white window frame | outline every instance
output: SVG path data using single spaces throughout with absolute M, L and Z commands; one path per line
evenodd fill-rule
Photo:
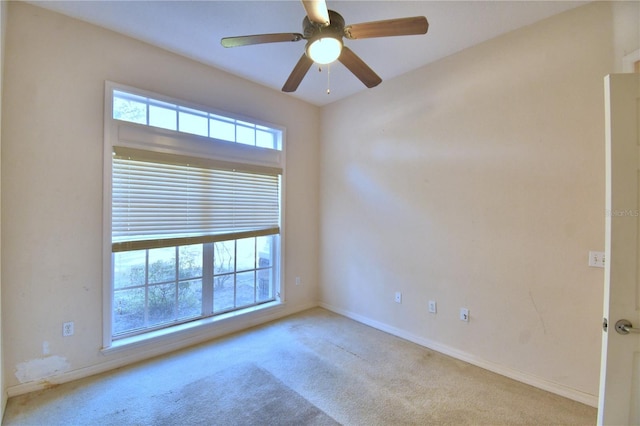
M 130 343 L 137 343 L 163 336 L 178 334 L 192 327 L 208 326 L 227 316 L 240 317 L 245 313 L 283 304 L 285 300 L 283 281 L 284 261 L 284 225 L 286 173 L 285 163 L 286 131 L 284 127 L 249 117 L 222 111 L 209 107 L 112 82 L 105 81 L 104 123 L 103 188 L 103 350 L 108 350 L 114 343 L 112 326 L 113 304 L 113 271 L 111 210 L 112 204 L 112 157 L 114 146 L 151 151 L 167 154 L 188 155 L 212 160 L 233 162 L 281 169 L 280 222 L 278 261 L 275 267 L 275 301 L 221 315 L 197 319 L 189 323 L 137 335 Z M 207 112 L 213 114 L 278 130 L 281 132 L 280 150 L 263 148 L 200 136 L 113 119 L 113 90 L 125 92 Z

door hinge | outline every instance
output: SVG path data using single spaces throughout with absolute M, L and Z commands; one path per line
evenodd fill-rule
M 607 318 L 604 318 L 603 320 L 602 327 L 604 332 L 607 332 L 608 330 L 608 323 Z

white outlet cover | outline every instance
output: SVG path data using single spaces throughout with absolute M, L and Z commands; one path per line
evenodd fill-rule
M 401 303 L 402 301 L 402 293 L 400 292 L 396 292 L 395 295 L 395 302 L 397 303 Z
M 63 324 L 63 336 L 67 337 L 68 336 L 72 336 L 74 333 L 74 323 L 72 322 L 66 322 L 64 323 Z
M 469 320 L 469 310 L 466 308 L 461 308 L 460 311 L 460 320 L 463 321 L 468 322 Z
M 434 301 L 430 300 L 428 303 L 428 309 L 430 313 L 437 313 L 437 303 Z

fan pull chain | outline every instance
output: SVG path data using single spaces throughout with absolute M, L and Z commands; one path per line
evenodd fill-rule
M 332 64 L 327 64 L 327 92 L 326 90 L 327 95 L 330 95 L 331 91 L 330 90 L 330 65 Z M 318 68 L 318 72 L 322 72 L 322 68 L 320 65 Z

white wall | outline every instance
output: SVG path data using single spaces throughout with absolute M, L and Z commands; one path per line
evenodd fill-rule
M 102 305 L 102 168 L 104 81 L 109 80 L 282 125 L 287 128 L 287 166 L 285 256 L 286 305 L 278 316 L 317 305 L 318 209 L 319 150 L 318 146 L 319 112 L 318 108 L 225 73 L 134 40 L 21 2 L 10 2 L 7 34 L 2 144 L 2 271 L 4 324 L 12 324 L 4 329 L 6 382 L 11 394 L 29 391 L 45 383 L 80 377 L 138 359 L 138 354 L 128 351 L 101 355 Z M 41 380 L 20 385 L 15 373 L 18 363 L 42 367 Z M 75 321 L 75 336 L 62 338 L 61 329 L 63 321 Z M 146 356 L 181 346 L 175 342 L 168 346 L 148 348 Z M 69 371 L 62 376 L 53 370 L 61 359 L 68 364 Z M 301 276 L 303 285 L 294 286 L 295 276 Z M 44 356 L 43 345 L 49 345 L 50 355 Z M 215 327 L 207 336 L 217 334 Z
M 374 89 L 322 109 L 321 218 L 321 305 L 490 369 L 593 405 L 597 402 L 604 270 L 587 267 L 588 250 L 604 250 L 604 137 L 603 77 L 614 70 L 612 3 L 592 3 L 500 37 L 393 80 Z M 460 306 L 470 309 L 470 323 L 458 320 Z M 426 307 L 430 299 L 438 302 L 438 314 L 429 314 Z M 395 291 L 403 292 L 402 304 L 393 303 Z

